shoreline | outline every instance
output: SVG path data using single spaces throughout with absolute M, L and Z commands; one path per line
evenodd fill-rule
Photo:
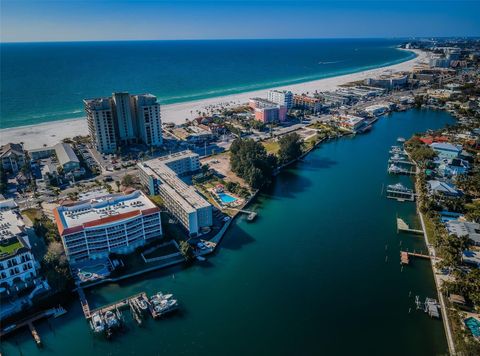
M 186 119 L 192 119 L 196 116 L 196 112 L 206 112 L 210 109 L 220 106 L 238 105 L 247 102 L 250 97 L 257 96 L 266 96 L 267 91 L 273 89 L 290 90 L 295 93 L 311 93 L 315 91 L 329 91 L 349 82 L 357 81 L 387 73 L 409 71 L 414 66 L 425 61 L 428 53 L 417 50 L 410 50 L 398 49 L 415 53 L 415 57 L 403 62 L 358 72 L 282 86 L 276 86 L 268 88 L 184 102 L 162 105 L 162 122 L 172 122 L 176 124 L 184 123 Z M 25 149 L 34 149 L 52 145 L 66 138 L 81 135 L 88 135 L 87 120 L 83 117 L 54 121 L 31 125 L 0 129 L 0 136 L 9 138 L 4 141 L 16 143 L 23 142 Z

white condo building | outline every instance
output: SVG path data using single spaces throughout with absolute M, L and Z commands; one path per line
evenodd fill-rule
M 293 106 L 293 94 L 291 91 L 281 90 L 270 90 L 268 91 L 268 95 L 267 97 L 268 101 L 273 102 L 277 104 L 285 106 L 287 109 L 291 109 Z
M 135 129 L 132 110 L 132 101 L 131 96 L 127 93 L 121 92 L 123 93 L 113 93 L 112 98 L 118 138 L 121 143 L 125 144 L 134 143 L 136 139 Z
M 117 138 L 111 102 L 110 98 L 100 98 L 96 99 L 85 99 L 84 102 L 89 132 L 92 144 L 99 152 L 106 153 L 114 153 L 117 149 Z
M 29 239 L 25 231 L 25 225 L 20 215 L 17 210 L 17 206 L 13 199 L 0 201 L 0 287 L 7 288 L 14 286 L 16 283 L 32 281 L 36 277 L 39 266 L 35 260 L 31 250 Z
M 156 97 L 150 94 L 131 95 L 127 93 L 113 93 L 112 97 L 91 99 L 85 99 L 84 101 L 89 131 L 93 144 L 98 151 L 102 153 L 112 153 L 116 151 L 118 146 L 141 142 L 149 146 L 159 146 L 163 143 L 161 127 L 161 116 L 160 105 L 157 101 Z
M 111 252 L 124 254 L 131 252 L 148 241 L 162 236 L 160 209 L 140 191 L 135 191 L 129 194 L 114 194 L 98 197 L 71 205 L 57 206 L 53 211 L 54 216 L 69 262 L 76 262 L 84 260 L 102 258 L 107 257 Z
M 184 151 L 174 154 L 137 164 L 140 169 L 139 173 L 141 182 L 147 187 L 152 195 L 160 195 L 169 211 L 175 216 L 188 231 L 191 236 L 198 235 L 202 228 L 208 227 L 212 225 L 212 208 L 211 204 L 198 194 L 194 188 L 181 180 L 178 175 L 194 172 L 200 169 L 199 155 L 190 151 Z
M 133 97 L 135 112 L 138 124 L 138 136 L 144 143 L 150 146 L 158 146 L 162 145 L 163 141 L 162 137 L 161 118 L 160 105 L 157 101 L 156 97 L 150 94 L 143 94 L 141 95 L 134 95 Z

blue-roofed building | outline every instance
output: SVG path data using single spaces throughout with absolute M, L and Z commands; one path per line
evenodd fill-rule
M 437 154 L 440 159 L 453 159 L 458 157 L 462 151 L 462 147 L 461 146 L 457 146 L 449 143 L 435 142 L 430 145 L 430 146 Z
M 467 236 L 470 241 L 473 245 L 480 246 L 480 224 L 472 222 L 462 221 L 458 220 L 455 220 L 447 222 L 446 227 L 449 234 L 455 235 L 459 237 Z
M 462 261 L 466 264 L 473 266 L 477 268 L 480 268 L 480 253 L 479 251 L 469 250 L 464 250 L 462 254 Z

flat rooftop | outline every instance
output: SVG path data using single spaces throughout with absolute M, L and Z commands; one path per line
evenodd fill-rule
M 0 242 L 7 240 L 15 236 L 23 234 L 23 230 L 25 225 L 21 217 L 17 212 L 10 210 L 0 210 Z
M 162 186 L 177 203 L 181 205 L 186 212 L 193 212 L 197 209 L 210 206 L 210 204 L 204 198 L 199 195 L 193 187 L 188 185 L 179 178 L 174 171 L 169 168 L 164 162 L 158 162 L 156 159 L 142 163 L 140 167 L 150 175 L 157 176 L 162 183 Z
M 60 206 L 53 211 L 60 231 L 75 227 L 83 226 L 88 223 L 99 222 L 95 225 L 101 225 L 105 223 L 110 223 L 116 220 L 120 220 L 134 216 L 137 211 L 139 215 L 140 212 L 146 210 L 158 207 L 151 201 L 140 191 L 136 191 L 128 195 L 118 194 L 113 194 L 102 196 L 98 196 L 88 200 L 81 201 L 75 204 Z

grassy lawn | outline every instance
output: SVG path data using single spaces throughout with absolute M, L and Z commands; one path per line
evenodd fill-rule
M 264 146 L 268 153 L 276 154 L 279 150 L 279 144 L 277 141 L 273 141 L 270 140 L 262 142 L 263 147 Z
M 16 242 L 5 244 L 0 244 L 0 255 L 4 255 L 4 254 L 8 255 L 13 253 L 17 250 L 22 247 L 22 244 L 17 240 L 14 241 Z

